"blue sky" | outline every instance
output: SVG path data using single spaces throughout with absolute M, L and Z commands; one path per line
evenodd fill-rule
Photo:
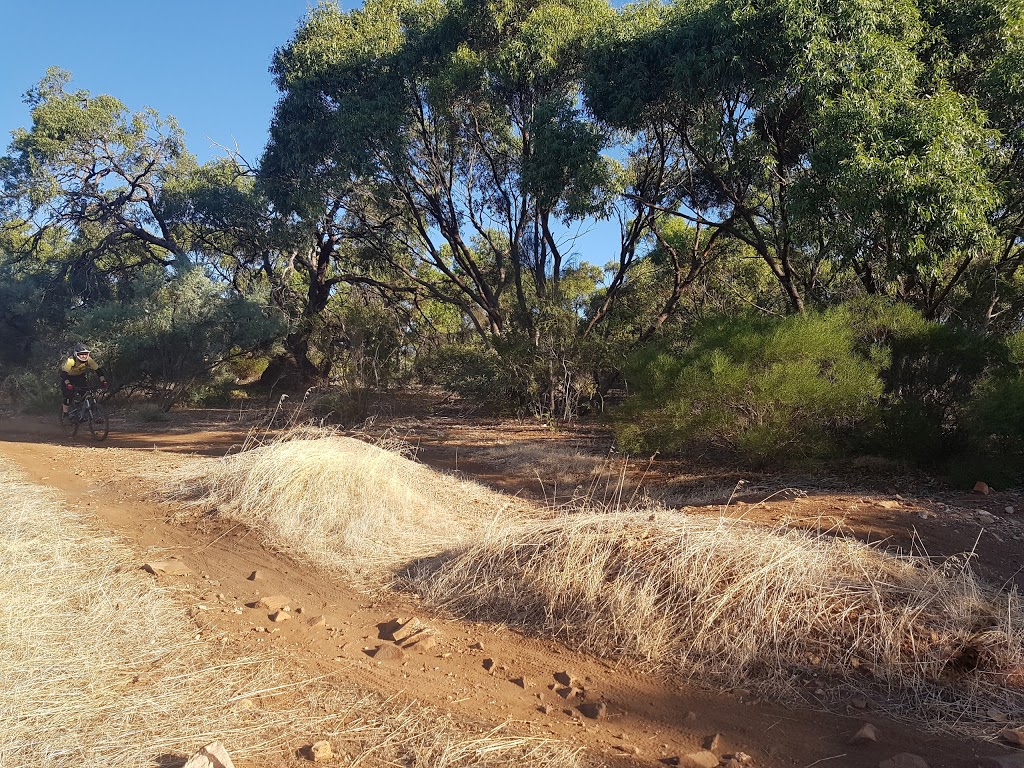
M 21 95 L 41 79 L 48 66 L 58 66 L 73 73 L 72 88 L 113 95 L 134 111 L 149 106 L 161 114 L 175 116 L 186 133 L 188 147 L 202 162 L 224 153 L 214 145 L 236 146 L 245 158 L 255 163 L 264 147 L 277 95 L 268 70 L 274 50 L 287 42 L 315 0 L 180 0 L 166 4 L 141 0 L 101 0 L 93 3 L 69 0 L 6 2 L 3 14 L 7 33 L 0 49 L 0 140 L 5 151 L 13 129 L 29 126 L 30 117 Z
M 237 149 L 246 160 L 255 164 L 263 150 L 278 94 L 268 69 L 275 49 L 287 43 L 316 0 L 178 0 L 166 4 L 140 0 L 100 0 L 92 3 L 68 0 L 11 0 L 3 12 L 8 32 L 0 49 L 0 155 L 7 149 L 13 129 L 30 126 L 30 116 L 22 95 L 42 78 L 48 66 L 56 66 L 72 72 L 71 88 L 113 95 L 134 111 L 150 106 L 162 115 L 173 115 L 184 130 L 188 147 L 201 163 L 226 153 L 220 146 Z M 591 222 L 577 230 L 574 250 L 586 260 L 602 265 L 617 255 L 618 227 L 611 222 Z M 358 2 L 347 0 L 342 7 L 353 8 Z

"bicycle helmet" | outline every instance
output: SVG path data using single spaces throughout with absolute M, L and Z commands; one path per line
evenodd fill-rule
M 74 348 L 74 356 L 81 361 L 84 361 L 88 359 L 91 353 L 89 349 L 86 345 L 79 343 Z

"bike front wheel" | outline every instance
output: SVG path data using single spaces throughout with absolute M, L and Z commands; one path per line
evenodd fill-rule
M 89 413 L 89 427 L 93 440 L 100 441 L 106 439 L 109 433 L 109 424 L 105 413 L 102 407 L 99 403 L 93 403 Z
M 59 415 L 59 422 L 63 432 L 66 437 L 74 437 L 77 433 L 79 425 L 79 421 L 77 409 L 72 409 L 68 414 L 64 414 L 62 409 Z

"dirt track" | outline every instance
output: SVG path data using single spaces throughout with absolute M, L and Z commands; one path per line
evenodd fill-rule
M 49 419 L 0 417 L 0 457 L 20 467 L 31 481 L 58 489 L 69 506 L 94 516 L 98 526 L 122 537 L 137 554 L 138 564 L 157 556 L 177 555 L 191 568 L 191 576 L 167 578 L 183 587 L 182 602 L 204 632 L 224 634 L 226 652 L 250 652 L 270 645 L 287 650 L 297 676 L 328 676 L 449 711 L 458 717 L 561 739 L 586 748 L 593 764 L 660 766 L 701 747 L 706 738 L 721 733 L 717 754 L 741 751 L 753 756 L 755 766 L 873 766 L 896 753 L 910 752 L 924 757 L 932 768 L 974 766 L 979 756 L 1007 753 L 1001 746 L 931 734 L 872 713 L 851 709 L 848 717 L 751 701 L 745 692 L 715 693 L 580 655 L 558 644 L 522 636 L 496 626 L 448 621 L 428 615 L 407 598 L 362 594 L 267 549 L 240 527 L 183 527 L 167 522 L 167 509 L 152 499 L 150 482 L 139 479 L 140 472 L 152 474 L 190 454 L 220 455 L 243 442 L 243 430 L 187 427 L 171 430 L 134 429 L 114 420 L 110 441 L 98 447 L 85 440 L 65 441 Z M 917 527 L 931 550 L 953 550 L 976 531 L 968 516 L 922 519 L 918 514 L 939 504 L 934 498 L 885 509 L 855 494 L 822 493 L 749 507 L 750 517 L 771 521 L 783 516 L 842 514 L 845 525 L 903 541 Z M 412 613 L 439 629 L 441 643 L 427 652 L 407 651 L 404 660 L 376 661 L 364 651 L 380 644 L 378 624 Z M 1000 519 L 998 541 L 983 539 L 985 569 L 993 579 L 1018 579 L 1021 528 L 1015 519 Z M 554 692 L 554 674 L 563 670 L 584 681 L 588 699 L 607 702 L 608 718 L 591 721 Z M 280 627 L 270 622 L 267 611 L 244 607 L 260 596 L 285 594 L 302 613 Z M 435 430 L 422 436 L 421 457 L 448 466 L 460 436 Z M 882 734 L 878 745 L 852 746 L 847 742 L 865 720 L 874 723 Z M 484 479 L 517 491 L 516 479 L 481 466 Z M 963 509 L 975 500 L 960 494 L 961 506 L 943 500 L 944 509 Z M 463 440 L 462 471 L 475 468 L 465 458 L 470 451 Z M 309 627 L 306 618 L 324 615 L 324 625 Z M 510 681 L 525 676 L 525 688 Z

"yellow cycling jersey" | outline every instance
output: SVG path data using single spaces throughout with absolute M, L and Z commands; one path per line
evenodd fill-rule
M 89 370 L 94 371 L 98 370 L 99 366 L 91 356 L 83 363 L 73 356 L 69 356 L 61 367 L 61 371 L 71 376 L 79 376 L 84 374 Z

